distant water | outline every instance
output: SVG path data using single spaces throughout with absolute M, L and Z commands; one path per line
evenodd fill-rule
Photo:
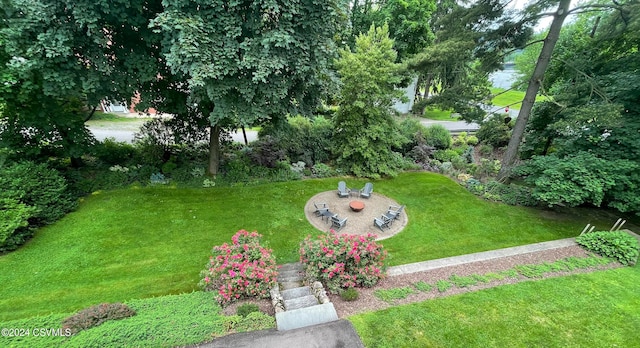
M 507 69 L 495 72 L 489 75 L 489 79 L 492 83 L 494 87 L 498 88 L 507 89 L 511 88 L 512 83 L 516 80 L 517 76 L 517 72 L 511 68 L 507 68 Z

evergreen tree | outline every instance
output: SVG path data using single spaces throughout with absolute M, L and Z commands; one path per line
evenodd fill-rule
M 395 175 L 402 166 L 401 155 L 393 151 L 392 147 L 399 147 L 401 141 L 393 115 L 392 106 L 395 98 L 400 98 L 402 93 L 394 88 L 403 81 L 400 72 L 401 66 L 395 62 L 397 54 L 393 49 L 393 41 L 389 37 L 387 24 L 377 28 L 372 25 L 368 32 L 357 37 L 354 52 L 347 48 L 341 51 L 337 65 L 342 84 L 340 96 L 340 108 L 335 117 L 334 150 L 338 165 L 356 176 L 377 178 L 383 175 Z

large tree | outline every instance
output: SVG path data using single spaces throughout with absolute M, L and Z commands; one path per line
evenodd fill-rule
M 631 0 L 625 3 L 611 2 L 595 2 L 570 8 L 570 0 L 553 1 L 547 0 L 541 0 L 530 5 L 524 12 L 524 17 L 521 22 L 531 21 L 547 15 L 553 16 L 553 20 L 545 38 L 537 61 L 529 81 L 523 102 L 518 114 L 507 149 L 503 157 L 501 170 L 498 175 L 498 179 L 503 180 L 507 179 L 518 157 L 519 149 L 523 139 L 525 130 L 537 95 L 543 83 L 546 71 L 550 62 L 564 22 L 568 15 L 585 12 L 614 10 L 621 22 L 627 25 L 638 7 L 637 0 Z M 545 9 L 554 4 L 558 7 L 553 13 L 542 13 Z
M 0 27 L 0 57 L 3 61 L 2 74 L 4 88 L 0 101 L 3 105 L 0 142 L 27 156 L 49 155 L 42 150 L 52 150 L 58 155 L 78 158 L 92 138 L 83 124 L 102 98 L 128 101 L 142 85 L 149 85 L 157 79 L 161 62 L 158 55 L 159 37 L 148 29 L 149 20 L 161 9 L 161 1 L 137 0 L 118 0 L 109 2 L 57 0 L 5 0 L 2 4 L 3 23 Z
M 624 4 L 620 9 L 603 12 L 587 13 L 564 29 L 544 78 L 543 84 L 553 100 L 537 104 L 533 111 L 524 135 L 525 140 L 522 153 L 526 162 L 518 173 L 526 175 L 526 180 L 535 184 L 534 193 L 547 200 L 549 204 L 606 204 L 619 210 L 640 212 L 640 165 L 637 160 L 640 156 L 640 68 L 640 2 Z
M 484 114 L 482 107 L 490 93 L 487 74 L 500 68 L 506 51 L 523 45 L 532 32 L 532 23 L 517 21 L 512 12 L 505 10 L 505 4 L 500 0 L 482 0 L 469 5 L 456 3 L 449 1 L 439 1 L 436 13 L 439 17 L 434 19 L 432 26 L 436 37 L 434 42 L 408 61 L 408 67 L 424 76 L 422 82 L 425 92 L 420 108 L 417 113 L 421 114 L 427 104 L 432 104 L 444 109 L 452 109 L 461 114 L 464 119 L 479 121 Z M 434 92 L 433 96 L 428 95 L 430 91 Z
M 221 129 L 251 125 L 280 120 L 288 114 L 309 112 L 318 103 L 324 84 L 329 75 L 326 70 L 334 51 L 334 38 L 342 9 L 340 1 L 315 1 L 311 0 L 291 1 L 202 1 L 164 0 L 165 9 L 153 22 L 153 27 L 164 36 L 164 55 L 174 74 L 185 76 L 185 86 L 193 103 L 198 105 L 210 120 L 210 162 L 208 172 L 212 175 L 217 175 L 220 157 L 219 136 Z
M 507 149 L 502 160 L 502 165 L 497 178 L 504 179 L 508 176 L 511 169 L 518 156 L 518 150 L 523 137 L 524 131 L 545 73 L 555 46 L 559 38 L 562 26 L 565 19 L 569 14 L 570 0 L 560 0 L 557 8 L 553 16 L 553 20 L 546 37 L 526 91 L 525 96 L 518 114 Z
M 402 144 L 393 115 L 392 107 L 394 100 L 403 94 L 395 88 L 402 82 L 401 65 L 395 63 L 397 53 L 392 49 L 393 41 L 389 37 L 387 25 L 377 28 L 373 24 L 368 32 L 357 37 L 354 52 L 348 48 L 341 51 L 337 65 L 342 84 L 339 101 L 340 107 L 334 119 L 335 129 L 333 139 L 335 143 L 334 150 L 339 165 L 356 176 L 371 177 L 378 177 L 382 175 L 394 175 L 401 168 L 401 156 L 391 149 Z

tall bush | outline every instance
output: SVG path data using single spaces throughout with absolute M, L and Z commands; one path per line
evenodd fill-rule
M 311 167 L 315 164 L 328 161 L 330 157 L 332 131 L 333 127 L 330 120 L 320 116 L 312 118 L 301 116 L 296 116 L 287 118 L 287 122 L 268 125 L 263 128 L 259 134 L 261 139 L 267 136 L 271 136 L 276 141 L 278 150 L 284 151 L 290 162 L 296 162 L 301 161 Z
M 345 234 L 339 235 L 332 231 L 328 234 L 322 235 L 317 239 L 313 239 L 309 236 L 301 243 L 300 252 L 300 261 L 304 266 L 308 276 L 322 282 L 328 290 L 334 293 L 340 293 L 344 289 L 354 287 L 372 287 L 385 276 L 385 259 L 387 254 L 383 247 L 375 242 L 375 235 L 358 236 Z
M 633 181 L 633 172 L 638 170 L 638 165 L 626 160 L 614 160 L 600 158 L 589 152 L 584 151 L 561 157 L 554 154 L 546 156 L 535 156 L 514 170 L 514 174 L 523 176 L 526 183 L 534 186 L 533 197 L 539 201 L 550 206 L 557 205 L 562 205 L 576 206 L 587 203 L 599 206 L 604 202 L 619 209 L 625 207 L 621 205 L 615 206 L 615 202 L 609 201 L 615 199 L 609 195 L 612 189 L 626 186 L 627 191 L 634 192 L 637 182 Z M 627 197 L 631 199 L 627 208 L 633 211 L 639 207 L 637 197 Z M 624 195 L 617 198 L 624 198 Z
M 29 226 L 28 220 L 37 212 L 36 208 L 24 204 L 14 199 L 0 198 L 0 252 L 12 250 L 16 248 L 27 238 L 33 233 Z
M 452 139 L 449 131 L 443 126 L 439 124 L 435 124 L 426 128 L 424 138 L 426 144 L 442 150 L 450 148 L 452 143 Z
M 400 146 L 400 151 L 403 155 L 407 156 L 416 146 L 421 146 L 425 145 L 425 134 L 428 128 L 423 125 L 415 118 L 405 118 L 398 126 L 400 133 L 404 139 L 401 148 Z
M 5 242 L 0 241 L 0 251 L 13 250 L 23 243 L 33 234 L 34 228 L 55 222 L 77 206 L 77 200 L 68 189 L 66 180 L 55 170 L 44 164 L 37 164 L 33 162 L 23 162 L 19 163 L 13 163 L 0 168 L 0 208 L 0 214 L 5 218 L 1 224 Z M 25 227 L 25 219 L 29 224 Z
M 494 115 L 482 123 L 476 135 L 478 139 L 481 143 L 490 145 L 498 148 L 506 146 L 509 142 L 511 132 L 511 128 L 510 126 L 501 115 Z
M 269 296 L 269 291 L 276 284 L 277 271 L 275 259 L 271 250 L 261 246 L 260 241 L 262 236 L 254 231 L 250 233 L 244 230 L 240 230 L 232 238 L 232 244 L 225 243 L 220 246 L 213 246 L 212 255 L 205 269 L 201 273 L 201 280 L 198 285 L 206 291 L 216 291 L 216 297 L 218 302 L 225 304 L 247 297 L 254 297 L 265 298 Z

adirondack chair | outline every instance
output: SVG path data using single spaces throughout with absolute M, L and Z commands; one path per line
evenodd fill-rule
M 336 231 L 338 231 L 343 228 L 346 224 L 348 218 L 340 219 L 336 216 L 331 217 L 332 224 L 332 228 L 336 228 Z
M 314 202 L 315 209 L 314 214 L 317 216 L 322 216 L 322 214 L 326 211 L 328 211 L 328 207 L 326 203 L 316 203 Z
M 347 187 L 345 182 L 344 181 L 340 181 L 338 184 L 338 195 L 340 198 L 349 197 L 351 190 Z
M 382 214 L 381 218 L 374 218 L 374 226 L 378 227 L 382 232 L 384 232 L 384 228 L 390 229 L 390 225 L 393 220 L 383 215 Z
M 386 217 L 394 219 L 398 219 L 403 210 L 405 206 L 406 205 L 396 206 L 392 206 L 394 205 L 390 206 L 389 207 L 388 211 L 384 214 Z
M 373 184 L 369 182 L 368 183 L 367 182 L 362 190 L 360 190 L 360 197 L 366 198 L 370 198 L 373 191 Z

